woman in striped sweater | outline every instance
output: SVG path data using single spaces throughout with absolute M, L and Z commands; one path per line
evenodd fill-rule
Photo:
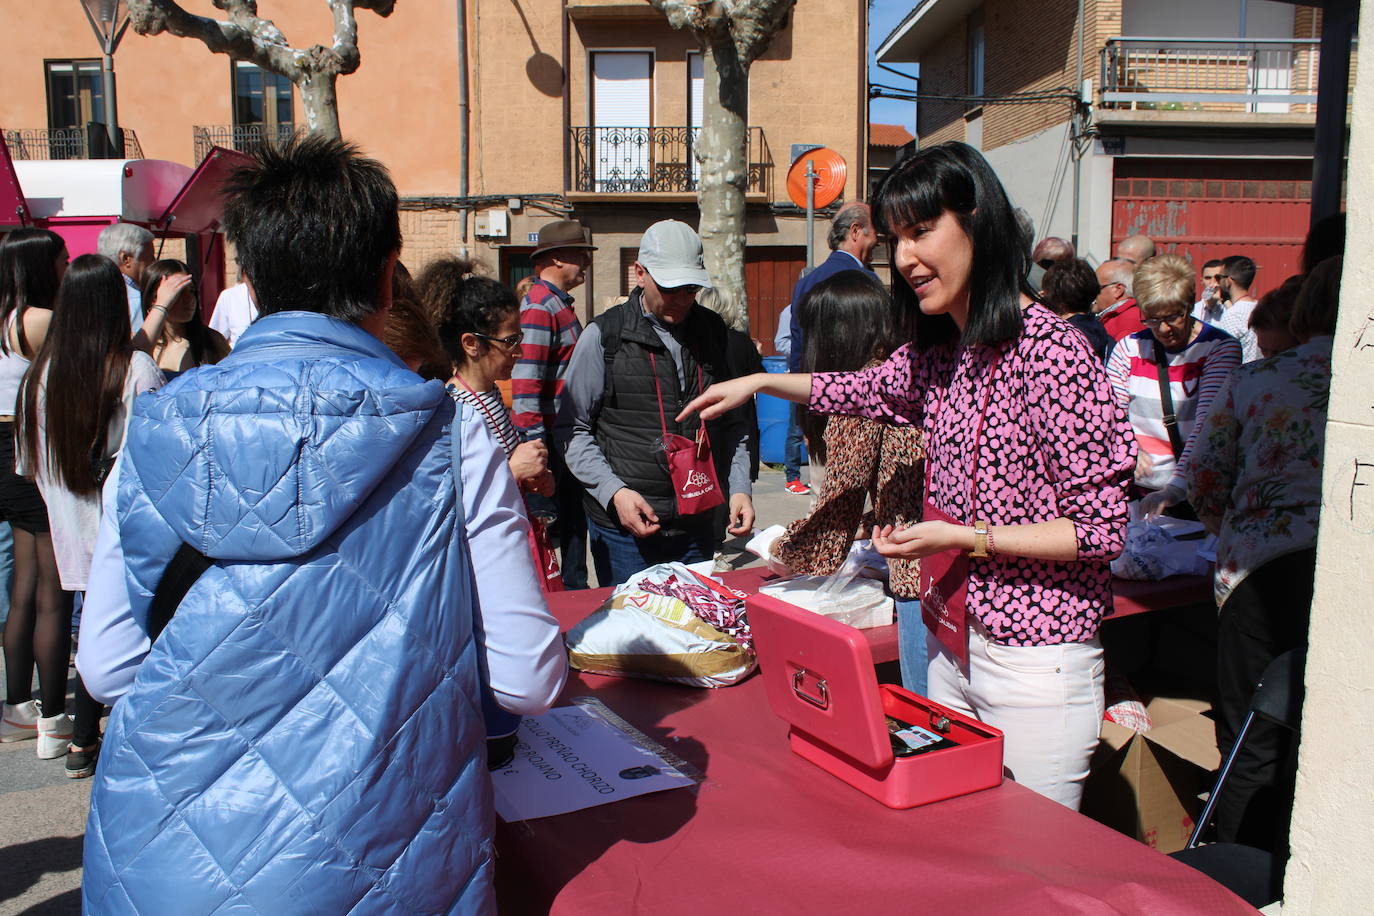
M 1145 261 L 1135 272 L 1133 284 L 1146 329 L 1122 338 L 1113 349 L 1106 368 L 1118 404 L 1127 410 L 1139 444 L 1136 483 L 1145 492 L 1141 510 L 1148 518 L 1184 502 L 1186 472 L 1195 441 L 1217 392 L 1241 360 L 1241 345 L 1228 334 L 1191 316 L 1196 289 L 1194 269 L 1187 259 L 1177 255 L 1162 255 Z

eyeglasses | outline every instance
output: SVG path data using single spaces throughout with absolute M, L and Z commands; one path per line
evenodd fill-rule
M 1175 326 L 1180 324 L 1190 317 L 1190 313 L 1185 311 L 1171 315 L 1158 318 L 1150 318 L 1142 317 L 1142 323 L 1147 327 L 1153 330 L 1166 325 Z
M 495 337 L 478 332 L 473 332 L 474 336 L 487 341 L 500 344 L 508 349 L 513 349 L 521 344 L 523 340 L 523 333 L 518 333 L 502 338 Z
M 660 294 L 664 296 L 684 296 L 695 297 L 701 290 L 701 286 L 691 284 L 667 288 L 663 287 L 659 287 Z

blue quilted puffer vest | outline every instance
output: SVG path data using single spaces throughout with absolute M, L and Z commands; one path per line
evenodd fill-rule
M 307 312 L 267 315 L 249 329 L 225 361 L 186 374 L 135 403 L 118 491 L 118 514 L 134 619 L 145 619 L 157 580 L 182 540 L 215 561 L 188 593 L 111 717 L 93 792 L 85 848 L 83 895 L 87 913 L 206 914 L 482 913 L 492 910 L 491 796 L 485 765 L 472 574 L 452 467 L 453 401 L 437 382 L 423 383 L 372 336 L 353 326 Z

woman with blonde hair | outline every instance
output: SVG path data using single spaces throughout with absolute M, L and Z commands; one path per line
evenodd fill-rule
M 1128 413 L 1139 446 L 1136 483 L 1147 518 L 1184 502 L 1187 468 L 1198 434 L 1214 399 L 1230 372 L 1241 364 L 1241 346 L 1230 334 L 1194 318 L 1191 310 L 1196 298 L 1196 274 L 1188 259 L 1170 253 L 1146 260 L 1136 271 L 1133 284 L 1145 329 L 1120 339 L 1113 349 L 1106 368 L 1117 403 Z M 1181 505 L 1174 514 L 1191 517 L 1191 510 Z

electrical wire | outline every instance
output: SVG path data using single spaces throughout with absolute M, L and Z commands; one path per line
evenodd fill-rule
M 875 65 L 880 68 L 896 75 L 919 83 L 920 76 L 916 75 L 908 74 L 898 70 L 881 62 L 875 61 Z

